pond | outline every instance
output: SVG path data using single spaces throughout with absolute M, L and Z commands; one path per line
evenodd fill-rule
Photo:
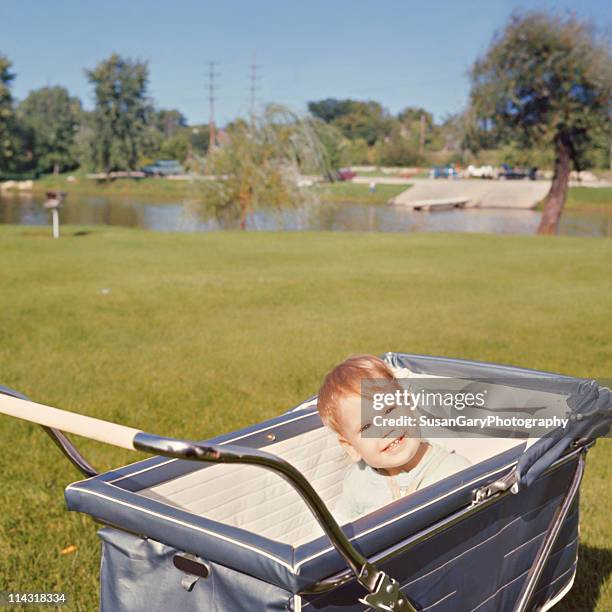
M 339 231 L 416 232 L 476 232 L 510 234 L 533 234 L 538 226 L 540 215 L 539 211 L 503 209 L 458 209 L 430 212 L 413 211 L 393 206 L 346 203 L 323 203 L 306 207 L 259 210 L 248 219 L 247 230 L 271 230 L 304 231 L 310 230 Z M 105 197 L 77 194 L 70 194 L 60 213 L 61 224 L 94 225 L 102 224 L 167 232 L 198 232 L 239 228 L 239 218 L 217 218 L 194 202 L 156 202 L 140 198 L 123 196 Z M 42 208 L 43 195 L 17 194 L 9 196 L 0 196 L 0 224 L 50 225 L 49 213 Z M 612 210 L 566 210 L 562 217 L 560 233 L 567 235 L 605 237 L 612 237 Z

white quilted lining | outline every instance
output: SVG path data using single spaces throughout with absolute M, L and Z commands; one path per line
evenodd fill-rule
M 320 536 L 323 532 L 299 495 L 278 475 L 259 467 L 227 464 L 219 464 L 202 469 L 138 492 L 143 495 L 219 522 L 241 528 L 276 541 L 297 546 Z M 299 469 L 306 477 L 329 508 L 333 509 L 340 495 L 345 471 L 351 462 L 338 443 L 336 435 L 326 428 L 321 427 L 286 440 L 269 445 L 265 450 L 282 457 Z M 459 453 L 476 463 L 522 443 L 516 440 L 488 439 L 437 439 L 436 444 Z

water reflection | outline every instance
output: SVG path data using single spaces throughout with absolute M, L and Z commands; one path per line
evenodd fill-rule
M 439 211 L 431 213 L 412 211 L 397 207 L 356 204 L 323 204 L 292 208 L 259 210 L 248 219 L 247 229 L 252 231 L 271 230 L 304 231 L 308 230 L 402 232 L 478 232 L 508 234 L 533 234 L 538 226 L 541 213 L 527 210 L 482 210 L 476 209 Z M 156 231 L 199 232 L 239 228 L 239 218 L 235 216 L 214 216 L 202 205 L 190 201 L 162 203 L 127 197 L 104 197 L 71 194 L 60 212 L 61 224 L 94 225 L 101 224 L 140 228 Z M 49 225 L 48 213 L 42 207 L 42 197 L 27 194 L 0 197 L 0 223 L 28 225 Z M 596 210 L 568 210 L 563 215 L 560 230 L 561 234 L 587 236 L 612 236 L 612 211 Z

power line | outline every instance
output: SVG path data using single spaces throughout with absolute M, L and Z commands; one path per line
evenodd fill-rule
M 251 70 L 250 83 L 250 112 L 251 122 L 254 123 L 255 113 L 257 82 L 262 77 L 257 74 L 257 70 L 260 66 L 256 65 L 256 56 L 254 52 L 253 56 L 253 60 L 250 66 Z
M 219 63 L 215 61 L 209 61 L 209 68 L 208 79 L 209 101 L 209 149 L 211 150 L 216 146 L 217 142 L 215 124 L 215 78 L 219 76 L 219 73 L 215 72 L 215 67 Z

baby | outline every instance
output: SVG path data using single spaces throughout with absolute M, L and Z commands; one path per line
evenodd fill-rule
M 360 516 L 407 494 L 440 480 L 469 466 L 468 460 L 453 452 L 449 452 L 417 435 L 406 435 L 405 431 L 389 430 L 377 438 L 369 438 L 362 435 L 367 426 L 362 423 L 361 400 L 361 383 L 363 379 L 380 379 L 393 385 L 395 378 L 393 371 L 386 363 L 377 357 L 367 355 L 352 357 L 335 367 L 326 377 L 318 395 L 317 407 L 323 422 L 338 434 L 338 440 L 354 462 L 345 475 L 341 497 L 335 508 L 334 514 L 340 524 L 352 521 Z

